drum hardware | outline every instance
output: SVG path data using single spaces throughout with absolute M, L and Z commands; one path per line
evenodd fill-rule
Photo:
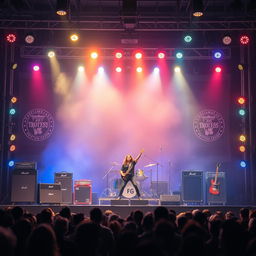
M 158 164 L 156 163 L 152 163 L 144 166 L 145 167 L 149 167 L 156 166 Z

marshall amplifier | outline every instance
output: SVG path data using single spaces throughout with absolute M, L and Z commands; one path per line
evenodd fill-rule
M 37 163 L 35 162 L 16 162 L 14 166 L 14 169 L 18 170 L 22 169 L 31 170 L 36 170 L 37 168 Z
M 37 171 L 34 169 L 15 169 L 12 171 L 11 182 L 12 180 L 11 191 L 11 202 L 26 202 L 35 203 L 37 197 L 36 193 L 37 181 Z
M 51 184 L 46 183 L 43 183 L 39 184 L 39 195 L 40 195 L 39 199 L 39 203 L 44 204 L 51 203 L 56 204 L 60 204 L 62 199 L 61 188 L 61 184 L 57 183 Z
M 91 184 L 83 184 L 85 183 L 80 184 L 75 182 L 74 189 L 74 204 L 92 204 L 92 189 Z

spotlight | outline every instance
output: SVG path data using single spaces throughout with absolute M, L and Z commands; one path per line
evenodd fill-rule
M 33 68 L 34 71 L 39 71 L 40 69 L 41 68 L 37 65 L 34 65 Z
M 219 51 L 215 51 L 214 54 L 213 54 L 215 59 L 220 59 L 222 57 L 222 53 Z
M 9 168 L 10 167 L 13 167 L 14 165 L 14 161 L 12 160 L 11 159 L 8 163 Z
M 117 71 L 118 73 L 122 72 L 122 68 L 120 67 L 116 67 L 115 71 L 116 69 L 116 73 Z
M 27 36 L 26 34 L 25 41 L 27 44 L 31 44 L 35 41 L 35 37 L 31 34 L 28 34 Z
M 246 35 L 242 35 L 240 38 L 240 43 L 243 45 L 247 45 L 248 44 L 250 40 L 248 36 Z
M 242 134 L 242 135 L 239 136 L 239 140 L 242 142 L 245 142 L 246 140 L 246 136 Z
M 18 98 L 17 100 L 17 97 L 13 97 L 12 96 L 11 101 L 13 104 L 17 102 Z
M 203 1 L 201 0 L 193 0 L 192 4 L 193 10 L 192 12 L 194 17 L 199 17 L 203 16 L 203 9 L 204 9 L 203 5 Z
M 159 52 L 158 55 L 159 60 L 160 59 L 164 59 L 165 57 L 165 53 L 163 52 Z
M 137 67 L 136 70 L 139 74 L 140 73 L 143 71 L 142 67 Z
M 215 66 L 215 71 L 216 73 L 220 73 L 222 70 L 222 68 L 218 66 L 216 68 Z
M 13 70 L 17 69 L 18 65 L 17 63 L 13 63 L 11 67 Z
M 136 60 L 137 59 L 141 59 L 142 57 L 142 53 L 141 52 L 137 52 L 135 55 Z
M 16 135 L 15 134 L 11 134 L 9 139 L 10 141 L 14 141 L 16 139 Z
M 8 34 L 6 37 L 7 42 L 12 43 L 14 43 L 16 40 L 16 35 L 14 34 Z
M 240 116 L 245 116 L 246 113 L 244 109 L 239 109 L 239 111 L 238 112 Z
M 72 34 L 70 37 L 71 41 L 76 42 L 79 38 L 78 34 Z
M 177 65 L 174 69 L 175 74 L 176 73 L 180 73 L 181 72 L 181 68 L 178 66 Z
M 67 15 L 67 14 L 69 10 L 69 6 L 70 0 L 57 0 L 56 8 L 56 12 L 59 16 L 63 16 Z
M 48 53 L 48 57 L 51 58 L 53 58 L 55 56 L 55 52 L 53 51 L 49 51 Z
M 246 101 L 244 97 L 239 97 L 237 100 L 237 101 L 240 105 L 245 104 L 245 100 Z
M 120 59 L 122 58 L 123 54 L 120 52 L 116 52 L 115 54 L 115 58 Z
M 98 53 L 96 52 L 92 52 L 90 55 L 92 59 L 97 59 L 98 57 Z
M 104 68 L 103 67 L 99 67 L 98 70 L 98 72 L 102 74 L 103 72 L 104 74 Z
M 159 73 L 160 71 L 161 70 L 157 67 L 154 68 L 154 73 Z
M 178 59 L 182 59 L 183 57 L 183 53 L 181 52 L 177 52 L 176 55 L 177 60 Z
M 243 71 L 244 70 L 244 66 L 242 64 L 238 64 L 237 68 L 238 66 L 238 70 Z
M 79 66 L 78 69 L 79 72 L 83 72 L 84 70 L 84 66 Z
M 224 36 L 222 40 L 223 44 L 226 45 L 230 45 L 232 41 L 231 37 L 229 36 Z
M 187 34 L 184 38 L 184 40 L 186 43 L 190 43 L 192 40 L 192 36 L 188 35 Z
M 16 150 L 16 146 L 14 145 L 10 145 L 9 149 L 12 153 L 13 152 Z
M 11 115 L 14 115 L 16 112 L 17 111 L 13 108 L 12 107 L 9 111 L 10 116 Z
M 242 168 L 246 168 L 247 165 L 245 161 L 243 159 L 241 162 L 240 160 L 240 165 Z
M 246 150 L 245 146 L 241 145 L 240 147 L 239 145 L 239 151 L 242 152 L 242 153 L 246 151 Z

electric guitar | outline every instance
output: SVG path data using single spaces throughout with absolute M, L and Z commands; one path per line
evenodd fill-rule
M 128 174 L 129 176 L 132 169 L 133 165 L 132 163 L 130 164 L 129 165 L 128 170 L 125 172 L 124 173 L 121 169 L 120 173 L 123 180 L 126 181 L 128 176 Z
M 215 177 L 214 179 L 211 179 L 211 184 L 209 188 L 209 193 L 213 195 L 219 195 L 220 191 L 219 187 L 220 183 L 219 184 L 217 180 L 218 176 L 219 168 L 221 164 L 219 162 L 216 166 L 216 170 Z

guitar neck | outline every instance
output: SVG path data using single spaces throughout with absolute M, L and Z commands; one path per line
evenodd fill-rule
M 217 183 L 218 173 L 219 169 L 219 165 L 217 165 L 216 168 L 215 178 L 214 182 Z

